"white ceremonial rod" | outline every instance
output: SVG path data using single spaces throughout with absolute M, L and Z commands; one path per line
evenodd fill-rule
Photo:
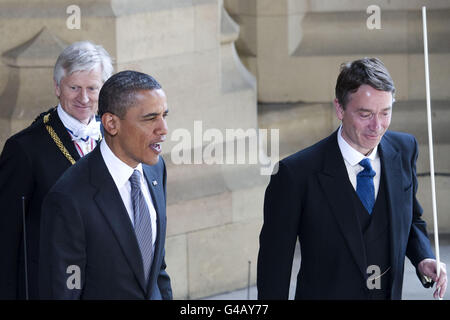
M 436 201 L 435 180 L 433 148 L 431 109 L 430 92 L 429 74 L 428 53 L 427 30 L 426 11 L 426 7 L 424 6 L 422 7 L 423 29 L 424 51 L 425 72 L 426 92 L 427 115 L 428 127 L 429 158 L 430 160 L 431 194 L 432 194 L 432 205 L 434 225 L 434 236 L 435 246 L 436 260 L 437 278 L 439 278 L 440 272 L 440 260 L 439 245 L 438 232 L 437 209 Z

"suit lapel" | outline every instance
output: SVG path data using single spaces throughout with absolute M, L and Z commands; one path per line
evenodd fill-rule
M 156 219 L 157 233 L 154 250 L 154 256 L 150 272 L 150 276 L 149 278 L 147 292 L 150 297 L 151 293 L 151 289 L 156 281 L 160 270 L 156 270 L 158 269 L 160 264 L 159 260 L 161 255 L 160 253 L 161 249 L 161 236 L 165 237 L 161 232 L 166 229 L 163 227 L 163 223 L 165 211 L 165 202 L 163 188 L 163 182 L 159 176 L 155 171 L 155 166 L 151 166 L 143 165 L 143 169 L 147 184 L 151 194 L 152 200 L 156 213 Z
M 135 233 L 127 212 L 122 200 L 119 192 L 107 168 L 100 151 L 100 144 L 88 155 L 89 161 L 91 183 L 97 188 L 97 192 L 94 197 L 94 200 L 110 226 L 122 249 L 122 251 L 135 275 L 136 278 L 143 291 L 146 292 L 146 286 L 144 276 L 143 266 L 139 247 Z
M 353 202 L 349 200 L 349 195 L 352 187 L 348 175 L 342 155 L 337 142 L 337 131 L 330 136 L 324 149 L 328 151 L 324 160 L 324 164 L 323 171 L 318 173 L 319 181 L 334 215 L 355 261 L 365 279 L 367 277 L 366 268 L 366 255 L 360 225 L 354 209 Z
M 381 167 L 386 183 L 388 204 L 390 221 L 390 239 L 392 275 L 396 275 L 401 252 L 399 248 L 401 241 L 399 241 L 399 237 L 404 234 L 408 234 L 408 230 L 402 230 L 402 226 L 408 225 L 403 220 L 405 216 L 402 213 L 402 201 L 398 201 L 401 194 L 403 184 L 402 175 L 402 170 L 400 154 L 388 141 L 384 136 L 379 144 Z

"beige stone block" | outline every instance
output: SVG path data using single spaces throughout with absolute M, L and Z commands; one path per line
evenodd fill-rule
M 302 35 L 301 41 L 298 44 L 298 48 L 294 51 L 293 55 L 335 55 L 358 54 L 364 55 L 370 53 L 374 54 L 387 53 L 400 53 L 408 51 L 408 13 L 405 11 L 391 11 L 383 12 L 380 29 L 372 30 L 367 27 L 367 16 L 362 12 L 342 12 L 330 11 L 332 12 L 306 13 L 295 27 L 295 24 L 290 26 L 289 32 L 298 33 Z M 297 16 L 295 15 L 290 15 L 289 20 Z
M 357 1 L 349 0 L 316 0 L 312 1 L 304 0 L 291 0 L 310 4 L 309 5 L 307 10 L 314 12 L 339 11 L 365 11 L 368 6 L 375 4 L 379 6 L 381 10 L 419 10 L 425 4 L 420 0 L 397 1 L 385 0 L 380 0 L 375 3 L 371 0 L 361 0 Z M 428 9 L 444 9 L 449 7 L 448 1 L 444 0 L 428 1 L 426 5 Z
M 224 5 L 227 10 L 232 14 L 256 16 L 273 16 L 286 15 L 288 6 L 288 0 L 279 0 L 275 1 L 271 0 L 224 0 Z
M 287 4 L 287 11 L 289 15 L 295 15 L 302 14 L 306 12 L 311 11 L 311 8 L 315 5 L 309 1 L 303 0 L 286 0 Z
M 279 0 L 275 1 L 271 0 L 256 0 L 258 16 L 275 16 L 286 15 L 287 13 L 287 1 L 285 0 Z
M 249 158 L 250 160 L 250 156 L 247 152 L 246 157 L 246 163 L 225 164 L 221 166 L 223 178 L 228 189 L 232 191 L 244 190 L 258 185 L 262 185 L 267 182 L 268 176 L 271 172 L 266 173 L 269 165 L 264 163 L 264 166 L 262 163 L 252 164 L 248 164 Z M 244 160 L 244 155 L 241 154 L 237 156 L 236 160 Z M 274 160 L 275 164 L 279 160 Z
M 449 21 L 450 10 L 431 10 L 427 5 L 427 23 L 428 45 L 429 54 L 444 54 L 450 52 L 450 43 L 445 39 L 448 39 L 450 35 L 450 19 Z M 422 14 L 420 10 L 408 11 L 408 53 L 413 54 L 417 54 L 423 57 L 423 31 Z
M 169 275 L 171 279 L 172 290 L 174 299 L 186 299 L 188 295 L 188 283 L 187 260 L 187 245 L 186 234 L 181 235 L 168 237 L 166 238 L 165 253 L 165 259 L 167 267 L 166 270 Z
M 221 167 L 218 165 L 196 164 L 172 164 L 170 156 L 165 156 L 168 175 L 167 185 L 168 201 L 169 205 L 175 204 L 204 197 L 217 195 L 227 192 L 228 189 L 221 173 Z
M 7 66 L 2 64 L 2 62 L 0 62 L 0 93 L 3 93 L 8 81 L 9 69 Z M 4 103 L 0 103 L 0 108 L 2 108 L 3 104 Z
M 408 55 L 408 71 L 406 75 L 408 82 L 408 87 L 409 95 L 406 97 L 410 100 L 420 100 L 425 101 L 426 97 L 424 63 L 424 56 L 419 54 L 414 55 Z M 433 77 L 430 77 L 430 90 L 433 90 L 433 99 L 436 99 L 435 92 L 434 81 Z M 432 61 L 433 59 L 431 53 L 429 56 L 429 67 L 436 65 Z M 430 70 L 430 74 L 433 74 Z
M 198 230 L 219 226 L 228 223 L 232 222 L 232 199 L 231 194 L 228 192 L 212 196 L 205 196 L 201 198 L 182 202 L 170 205 L 167 208 L 167 217 L 168 221 L 167 232 L 168 236 L 186 233 Z
M 190 233 L 188 237 L 189 289 L 189 297 L 194 299 L 232 290 L 245 287 L 247 286 L 248 271 L 249 261 L 251 261 L 251 284 L 254 284 L 256 280 L 256 264 L 259 245 L 258 238 L 262 223 L 262 219 L 254 219 L 237 223 L 229 224 L 196 232 Z
M 225 94 L 231 92 L 239 91 L 248 90 L 256 91 L 256 81 L 254 77 L 243 65 L 240 60 L 235 48 L 234 43 L 228 43 L 226 44 L 222 44 L 221 51 L 221 91 Z
M 303 57 L 289 58 L 281 54 L 278 58 L 258 57 L 258 102 L 321 102 L 333 101 L 336 81 L 339 71 L 340 65 L 345 62 L 363 58 L 363 55 L 344 56 L 342 55 L 331 56 Z M 396 99 L 401 100 L 407 97 L 408 88 L 407 71 L 407 60 L 405 56 L 399 55 L 377 55 L 385 64 L 390 71 L 397 88 Z M 297 72 L 280 72 L 280 70 L 294 70 Z M 279 64 L 273 64 L 273 59 Z M 277 83 L 276 87 L 272 83 Z
M 118 63 L 118 71 L 128 69 L 132 69 L 144 72 L 154 76 L 161 84 L 166 93 L 171 114 L 184 114 L 180 119 L 184 121 L 187 117 L 194 119 L 201 117 L 209 117 L 208 113 L 210 108 L 219 104 L 218 100 L 220 71 L 219 66 L 219 49 L 185 53 L 173 56 L 155 57 L 138 61 L 122 62 Z M 171 117 L 170 121 L 176 120 Z M 187 108 L 190 112 L 185 112 Z
M 202 144 L 204 149 L 215 142 L 225 141 L 228 131 L 241 129 L 245 131 L 249 129 L 257 130 L 256 103 L 256 93 L 252 90 L 246 90 L 233 92 L 218 96 L 211 95 L 211 100 L 206 101 L 209 93 L 205 92 L 204 95 L 194 96 L 186 96 L 184 104 L 181 97 L 170 98 L 170 94 L 168 94 L 170 115 L 168 119 L 169 131 L 168 138 L 164 144 L 163 149 L 165 157 L 172 157 L 172 150 L 176 155 L 180 154 L 179 148 L 186 145 L 188 149 L 194 148 L 196 143 Z M 206 133 L 211 133 L 210 129 L 215 129 L 214 139 L 208 138 Z M 202 151 L 201 154 L 201 163 L 205 163 Z M 194 152 L 189 151 L 191 160 Z M 181 111 L 188 108 L 189 112 Z M 222 146 L 224 153 L 226 148 Z
M 450 233 L 450 203 L 448 200 L 450 197 L 450 177 L 446 176 L 435 176 L 436 190 L 436 196 L 437 210 L 439 233 Z M 433 233 L 433 216 L 432 207 L 431 186 L 430 177 L 428 176 L 418 177 L 419 189 L 418 187 L 417 197 L 424 211 L 422 218 L 427 222 L 427 229 L 429 233 Z
M 224 6 L 228 12 L 232 15 L 251 15 L 256 16 L 258 12 L 257 11 L 257 6 L 258 0 L 244 0 L 246 1 L 238 0 L 223 0 Z
M 257 50 L 258 58 L 271 58 L 271 64 L 277 64 L 280 58 L 285 59 L 288 54 L 287 41 L 287 16 L 258 16 L 257 23 Z
M 267 103 L 274 102 L 318 102 L 331 101 L 334 97 L 334 92 L 335 80 L 337 76 L 342 59 L 331 57 L 298 57 L 294 59 L 289 58 L 286 50 L 281 49 L 278 53 L 279 57 L 258 57 L 258 101 Z M 285 72 L 280 70 L 295 70 L 295 72 Z
M 219 23 L 219 13 L 216 1 L 208 1 L 207 3 L 203 3 L 195 5 L 194 10 L 194 28 L 195 32 L 194 39 L 194 43 L 195 51 L 201 51 L 213 49 L 218 47 L 219 43 L 218 35 Z
M 121 46 L 119 43 L 120 39 L 118 36 L 119 31 L 117 26 L 117 22 L 116 18 L 105 13 L 102 15 L 100 10 L 94 10 L 95 13 L 100 11 L 99 15 L 90 16 L 86 14 L 82 17 L 81 28 L 78 30 L 70 30 L 65 25 L 62 27 L 56 27 L 60 22 L 55 21 L 55 25 L 52 30 L 55 29 L 55 35 L 57 35 L 68 43 L 72 43 L 77 41 L 86 40 L 92 41 L 93 43 L 101 45 L 106 49 L 113 59 L 113 65 L 121 60 L 118 55 L 118 51 Z M 82 14 L 89 12 L 89 8 L 84 9 L 81 5 Z M 107 10 L 111 10 L 108 7 Z
M 10 119 L 14 111 L 17 101 L 18 96 L 20 80 L 20 72 L 19 68 L 12 68 L 8 66 L 5 69 L 4 77 L 5 87 L 0 96 L 0 116 L 6 119 Z
M 21 68 L 52 67 L 54 64 L 59 54 L 67 45 L 64 41 L 56 37 L 44 26 L 37 34 L 27 41 L 20 45 L 2 53 L 2 61 L 9 66 Z
M 430 87 L 430 94 L 432 99 L 437 100 L 450 100 L 450 67 L 448 62 L 450 58 L 450 53 L 446 53 L 444 54 L 429 54 L 429 65 Z M 408 61 L 408 75 L 409 97 L 410 100 L 425 100 L 426 98 L 425 84 L 424 61 L 423 54 L 417 54 L 415 55 L 410 55 Z
M 55 36 L 63 40 L 67 43 L 83 40 L 89 40 L 95 43 L 103 45 L 108 52 L 114 57 L 116 57 L 115 35 L 115 25 L 113 16 L 102 15 L 98 15 L 101 12 L 105 13 L 111 12 L 111 10 L 104 11 L 95 9 L 95 10 L 85 4 L 80 4 L 81 16 L 81 20 L 80 29 L 68 29 L 66 23 L 69 16 L 66 12 L 66 8 L 74 2 L 67 1 L 67 6 L 55 0 L 51 5 L 45 6 L 41 5 L 37 8 L 29 8 L 34 6 L 28 1 L 20 7 L 19 0 L 10 8 L 15 12 L 12 16 L 0 19 L 0 30 L 2 30 L 2 37 L 0 37 L 0 48 L 2 48 L 2 52 L 21 44 L 30 39 L 45 26 Z M 96 15 L 90 15 L 93 11 Z
M 393 113 L 390 128 L 392 130 L 406 132 L 414 135 L 419 143 L 420 144 L 428 144 L 428 137 L 427 118 L 426 103 L 424 100 L 418 101 L 411 100 L 409 101 L 399 101 L 394 104 L 393 109 Z M 432 106 L 432 118 L 433 140 L 434 144 L 450 143 L 450 133 L 448 129 L 448 125 L 450 121 L 450 114 L 449 103 L 446 101 L 433 100 L 431 104 Z
M 19 83 L 16 90 L 18 90 L 13 115 L 13 117 L 19 119 L 23 118 L 34 119 L 36 116 L 52 107 L 56 106 L 58 102 L 54 92 L 53 77 L 53 70 L 50 68 L 33 68 L 32 70 L 26 69 L 20 69 L 19 79 Z
M 4 91 L 0 97 L 1 102 L 0 113 L 3 119 L 11 119 L 10 134 L 17 132 L 30 124 L 34 120 L 36 116 L 52 107 L 56 106 L 58 102 L 54 94 L 53 83 L 53 74 L 51 68 L 10 68 L 7 83 Z
M 8 138 L 9 138 L 11 133 L 10 130 L 10 123 L 9 119 L 1 118 L 0 119 L 0 154 L 3 149 L 4 144 Z
M 234 21 L 239 24 L 240 29 L 239 33 L 239 37 L 236 41 L 236 47 L 242 60 L 244 56 L 255 56 L 257 53 L 257 42 L 258 36 L 257 21 L 258 17 L 253 16 L 230 14 L 230 15 Z
M 344 7 L 339 1 L 321 2 L 294 1 L 287 1 L 288 13 L 276 15 L 251 14 L 243 9 L 239 14 L 238 5 L 232 1 L 230 11 L 234 19 L 240 23 L 242 29 L 247 28 L 255 30 L 250 33 L 241 35 L 237 42 L 237 46 L 246 66 L 258 77 L 258 100 L 265 102 L 291 102 L 300 101 L 323 102 L 332 97 L 335 81 L 340 63 L 366 56 L 381 56 L 391 72 L 397 87 L 397 100 L 418 98 L 414 91 L 423 88 L 423 74 L 419 77 L 414 76 L 415 72 L 424 72 L 410 57 L 413 53 L 419 56 L 423 66 L 421 21 L 419 9 L 412 12 L 409 4 L 397 2 L 393 3 L 385 2 L 381 4 L 381 9 L 390 8 L 382 11 L 382 30 L 369 30 L 366 25 L 366 16 L 365 9 L 373 3 L 347 3 Z M 448 52 L 446 37 L 448 21 L 448 10 L 429 10 L 429 42 L 432 55 Z M 448 99 L 448 71 L 443 57 L 438 66 L 443 66 L 440 70 L 432 71 L 439 79 L 432 85 L 433 95 L 438 99 Z M 312 59 L 299 59 L 295 56 L 306 56 Z M 305 18 L 305 5 L 310 8 Z M 252 54 L 257 54 L 256 58 L 245 57 Z M 257 61 L 252 65 L 248 62 L 252 59 Z M 324 59 L 319 60 L 317 55 L 323 55 Z M 276 4 L 282 6 L 281 1 Z M 278 86 L 273 86 L 274 81 Z
M 116 22 L 117 38 L 117 58 L 120 62 L 141 60 L 147 58 L 179 54 L 194 51 L 194 36 L 195 32 L 194 13 L 194 7 L 189 7 L 174 8 L 170 10 L 146 12 L 130 15 L 118 17 Z M 157 32 L 148 32 L 148 30 L 157 30 Z
M 34 118 L 24 118 L 20 119 L 11 119 L 10 123 L 11 131 L 11 135 L 17 133 L 23 129 L 27 127 L 33 122 Z
M 434 164 L 434 168 L 435 172 L 440 173 L 445 173 L 450 174 L 450 144 L 442 144 L 438 143 L 433 146 Z M 417 173 L 430 173 L 429 149 L 428 144 L 419 145 L 419 156 L 417 162 Z
M 257 64 L 258 62 L 256 57 L 250 56 L 240 55 L 241 60 L 243 64 L 249 72 L 250 72 L 255 76 L 258 74 L 257 69 Z
M 211 119 L 210 122 L 214 128 L 220 128 L 221 130 L 232 129 L 242 129 L 246 130 L 252 128 L 257 130 L 257 99 L 255 90 L 252 88 L 248 88 L 248 89 L 235 92 L 231 92 L 221 95 L 220 100 L 220 105 L 219 109 L 214 110 L 215 114 Z
M 336 118 L 333 105 L 329 104 L 274 104 L 260 105 L 259 110 L 259 124 L 261 128 L 275 129 L 279 129 L 280 141 L 280 158 L 305 148 L 317 142 L 326 137 L 338 127 L 332 120 Z
M 256 218 L 260 219 L 263 215 L 264 197 L 265 191 L 267 184 L 259 185 L 252 188 L 246 189 L 236 190 L 232 192 L 232 201 L 233 221 L 234 223 Z

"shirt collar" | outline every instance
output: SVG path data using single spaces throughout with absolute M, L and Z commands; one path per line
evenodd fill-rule
M 109 147 L 104 138 L 100 144 L 100 150 L 110 173 L 114 181 L 119 189 L 125 185 L 135 170 L 139 170 L 141 174 L 141 180 L 143 176 L 143 172 L 142 165 L 140 162 L 135 168 L 130 167 L 116 156 Z
M 373 161 L 374 160 L 378 158 L 379 158 L 378 149 L 378 145 L 374 148 L 369 156 L 366 156 L 353 148 L 350 144 L 349 145 L 342 136 L 342 125 L 341 125 L 338 130 L 337 137 L 338 135 L 338 144 L 341 151 L 343 157 L 351 166 L 355 166 L 357 164 L 362 160 L 365 158 L 368 158 Z
M 63 124 L 70 132 L 73 137 L 73 140 L 83 139 L 85 140 L 89 137 L 95 138 L 96 140 L 100 133 L 100 123 L 96 119 L 94 115 L 90 121 L 87 125 L 81 122 L 70 115 L 63 109 L 60 103 L 59 103 L 57 108 L 57 112 L 59 117 Z

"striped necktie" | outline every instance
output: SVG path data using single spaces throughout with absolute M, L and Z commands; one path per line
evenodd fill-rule
M 152 232 L 150 213 L 142 192 L 140 183 L 141 173 L 137 170 L 134 171 L 130 178 L 131 188 L 131 196 L 134 214 L 134 227 L 142 258 L 145 277 L 145 281 L 148 282 L 150 268 L 152 263 L 154 252 L 153 253 Z

